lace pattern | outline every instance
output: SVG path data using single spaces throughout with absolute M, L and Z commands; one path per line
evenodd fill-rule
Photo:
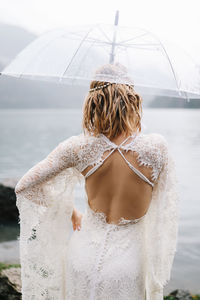
M 166 157 L 165 150 L 168 146 L 166 139 L 160 134 L 155 133 L 147 135 L 147 134 L 140 133 L 139 135 L 127 144 L 121 146 L 120 148 L 125 151 L 133 151 L 137 153 L 137 160 L 140 166 L 148 166 L 152 168 L 152 172 L 151 179 L 156 182 L 160 173 Z M 115 145 L 109 139 L 105 139 L 105 135 L 99 135 L 99 137 L 81 135 L 81 141 L 79 144 L 79 149 L 78 153 L 79 159 L 76 166 L 77 170 L 81 172 L 89 166 L 95 166 L 101 164 L 103 160 L 103 156 L 104 152 L 112 150 Z M 89 143 L 90 147 L 87 147 Z
M 80 232 L 74 232 L 70 240 L 68 247 L 66 269 L 67 276 L 66 280 L 67 284 L 67 299 L 88 299 L 92 300 L 97 299 L 119 299 L 130 299 L 144 300 L 145 290 L 145 275 L 143 238 L 144 230 L 144 224 L 142 222 L 132 223 L 128 219 L 126 223 L 116 224 L 110 224 L 106 222 L 104 214 L 91 210 L 88 206 L 82 219 L 82 226 Z
M 142 300 L 145 282 L 146 300 L 161 300 L 163 296 L 162 289 L 169 279 L 176 248 L 178 229 L 178 202 L 176 170 L 174 162 L 169 150 L 167 142 L 163 136 L 155 133 L 149 134 L 140 134 L 136 140 L 121 147 L 126 151 L 132 150 L 137 152 L 140 165 L 152 166 L 152 179 L 156 181 L 153 190 L 151 203 L 146 216 L 137 222 L 121 218 L 118 224 L 109 224 L 102 213 L 94 213 L 88 209 L 83 220 L 83 226 L 80 232 L 73 233 L 70 239 L 71 221 L 74 199 L 74 189 L 76 184 L 85 180 L 80 172 L 88 166 L 92 166 L 101 162 L 104 152 L 112 149 L 113 145 L 103 138 L 86 135 L 82 134 L 74 136 L 62 142 L 44 159 L 33 167 L 20 179 L 15 188 L 19 213 L 20 233 L 20 252 L 22 287 L 22 300 L 41 300 L 88 299 L 95 295 L 96 299 L 132 299 L 134 294 L 135 299 Z M 116 286 L 121 288 L 116 295 Z M 126 271 L 127 267 L 130 272 L 130 277 Z M 99 274 L 95 280 L 95 274 Z M 138 265 L 133 264 L 137 261 Z
M 165 161 L 166 157 L 166 149 L 168 148 L 168 144 L 166 140 L 161 134 L 154 133 L 147 135 L 142 134 L 138 138 L 135 144 L 134 141 L 122 147 L 125 151 L 135 151 L 138 155 L 137 159 L 139 164 L 139 166 L 147 166 L 152 167 L 153 171 L 152 170 L 152 175 L 151 177 L 152 181 L 157 181 L 159 175 L 161 171 Z

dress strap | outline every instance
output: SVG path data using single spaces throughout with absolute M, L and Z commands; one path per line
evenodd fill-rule
M 112 144 L 112 148 L 113 148 L 107 156 L 102 160 L 101 161 L 101 162 L 97 164 L 86 173 L 85 178 L 89 177 L 92 174 L 98 169 L 111 154 L 117 149 L 119 150 L 119 149 L 129 138 L 134 136 L 135 134 L 129 136 L 121 143 L 119 144 L 121 145 L 118 145 L 109 140 L 105 135 L 101 134 L 108 142 Z
M 148 183 L 153 187 L 154 185 L 154 183 L 152 182 L 141 172 L 130 163 L 123 154 L 119 148 L 118 150 L 119 152 L 126 162 L 131 169 L 142 179 Z
M 123 142 L 118 145 L 109 140 L 105 135 L 101 134 L 112 146 L 112 150 L 110 152 L 105 158 L 101 160 L 101 162 L 97 164 L 86 173 L 85 178 L 89 177 L 92 174 L 98 169 L 111 154 L 117 149 L 118 151 L 131 169 L 133 171 L 142 179 L 153 187 L 154 185 L 154 183 L 150 181 L 147 177 L 132 165 L 126 158 L 120 149 L 123 144 L 131 137 L 133 137 L 137 134 L 135 132 L 134 134 L 127 137 Z M 137 135 L 134 140 L 135 141 L 136 137 L 137 139 Z
M 135 136 L 137 134 L 134 134 L 129 136 L 121 143 L 119 144 L 121 145 L 117 145 L 117 148 L 119 148 L 131 137 Z M 115 143 L 115 145 L 116 145 L 116 144 Z
M 118 145 L 113 142 L 109 139 L 103 134 L 100 135 L 109 142 L 109 145 L 110 143 L 113 147 L 113 148 L 117 149 L 115 148 L 120 148 L 129 138 L 134 137 L 135 137 L 136 136 L 136 138 L 141 134 L 138 134 L 137 137 L 136 135 L 136 133 L 133 134 L 129 136 L 123 141 Z

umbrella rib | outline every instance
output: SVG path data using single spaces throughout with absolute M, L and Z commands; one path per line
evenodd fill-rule
M 87 53 L 86 53 L 83 58 L 81 62 L 80 63 L 79 67 L 80 67 L 84 59 L 87 55 Z M 91 44 L 89 48 L 88 47 L 87 51 L 91 48 L 95 42 L 93 42 L 93 44 Z M 76 73 L 76 78 L 77 76 L 77 71 Z M 72 80 L 72 82 L 73 82 L 73 81 Z
M 129 46 L 121 44 L 118 43 L 117 46 L 121 46 L 127 48 L 141 47 L 145 46 L 143 47 L 148 46 L 149 47 L 154 46 L 158 46 L 161 44 L 157 43 L 159 44 L 150 44 L 152 45 L 148 44 L 137 44 L 127 45 Z
M 130 39 L 120 41 L 119 43 L 126 43 L 130 41 L 134 40 L 140 37 L 147 35 L 149 33 L 144 33 L 142 34 Z
M 177 77 L 176 78 L 176 74 L 172 64 L 169 56 L 163 44 L 160 42 L 160 44 L 165 53 L 166 56 L 169 63 L 174 77 L 178 90 L 180 91 L 180 89 Z
M 40 50 L 38 51 L 37 52 L 31 60 L 30 58 L 30 60 L 23 70 L 23 72 L 22 70 L 19 76 L 20 79 L 23 75 L 24 72 L 25 74 L 25 70 L 26 70 L 28 65 L 30 65 L 34 58 L 35 57 L 37 57 L 37 54 L 45 49 L 52 41 L 51 39 L 50 41 L 46 43 L 42 49 L 38 49 Z
M 99 29 L 105 37 L 111 44 L 112 42 L 113 41 L 109 39 L 109 38 L 105 33 L 99 25 L 98 27 Z
M 164 46 L 160 40 L 156 35 L 151 33 L 154 37 L 155 37 L 156 41 L 157 39 L 162 48 L 165 53 L 166 56 L 171 68 L 171 70 L 173 74 L 175 81 L 177 87 L 179 92 L 180 92 L 180 88 L 178 83 L 178 79 L 177 79 L 175 71 L 172 64 L 169 56 Z
M 138 44 L 140 43 L 136 44 L 133 44 L 125 45 L 120 42 L 118 42 L 117 41 L 116 46 L 121 46 L 129 48 L 129 47 L 133 47 L 138 45 L 140 46 L 144 45 L 145 46 L 156 46 L 161 44 L 159 43 L 155 43 L 149 44 L 147 43 L 143 44 L 145 43 Z M 102 44 L 109 45 L 113 44 L 105 41 L 98 41 L 100 40 L 89 38 L 91 39 L 86 40 L 89 41 L 94 41 L 98 44 L 100 45 Z
M 125 45 L 123 43 L 134 39 L 130 39 L 125 41 L 119 42 L 118 43 L 117 41 L 116 46 L 130 47 L 139 46 L 156 46 L 161 44 L 159 43 L 153 43 L 151 44 L 147 43 L 143 44 L 145 43 L 138 44 L 140 43 L 136 44 L 137 43 L 133 44 Z M 98 39 L 92 38 L 87 39 L 88 42 L 97 42 L 95 43 L 100 45 L 102 44 L 107 45 L 111 45 L 112 43 L 113 42 L 103 41 L 99 41 Z
M 83 43 L 89 34 L 92 30 L 94 28 L 91 27 L 82 40 L 79 45 L 77 49 L 71 59 L 68 65 L 61 76 L 59 77 L 63 77 L 66 72 L 70 66 L 74 58 L 78 52 Z
M 144 43 L 140 44 L 133 44 L 125 45 L 119 42 L 115 44 L 117 45 L 115 46 L 120 46 L 130 48 L 136 46 L 156 46 L 160 45 L 160 43 L 148 44 L 149 43 L 143 44 Z M 86 41 L 93 42 L 93 41 L 97 43 L 95 44 L 103 45 L 101 44 L 107 45 L 111 45 L 111 43 L 104 41 L 98 41 L 100 40 L 89 38 L 91 39 L 89 39 Z

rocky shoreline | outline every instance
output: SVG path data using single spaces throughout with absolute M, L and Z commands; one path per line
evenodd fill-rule
M 3 300 L 20 300 L 22 296 L 21 295 L 21 270 L 20 265 L 12 265 L 0 263 L 0 299 Z M 195 299 L 196 300 L 200 300 L 200 295 L 192 295 L 189 291 L 185 290 L 173 290 L 168 296 L 164 296 L 164 300 L 191 300 Z
M 21 295 L 21 270 L 20 265 L 7 265 L 0 263 L 1 270 L 0 275 L 0 299 L 3 300 L 17 300 L 22 298 Z

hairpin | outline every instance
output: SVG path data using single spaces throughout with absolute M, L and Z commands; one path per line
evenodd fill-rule
M 98 86 L 94 88 L 92 88 L 88 91 L 90 92 L 98 90 L 106 87 L 114 83 L 110 82 L 109 82 L 103 85 L 99 86 Z M 130 87 L 134 87 L 133 83 L 132 85 L 130 84 L 125 84 L 128 85 Z
M 101 89 L 108 86 L 112 84 L 110 81 L 109 83 L 103 84 L 105 85 L 98 86 L 94 88 L 92 88 L 88 91 L 90 92 Z

